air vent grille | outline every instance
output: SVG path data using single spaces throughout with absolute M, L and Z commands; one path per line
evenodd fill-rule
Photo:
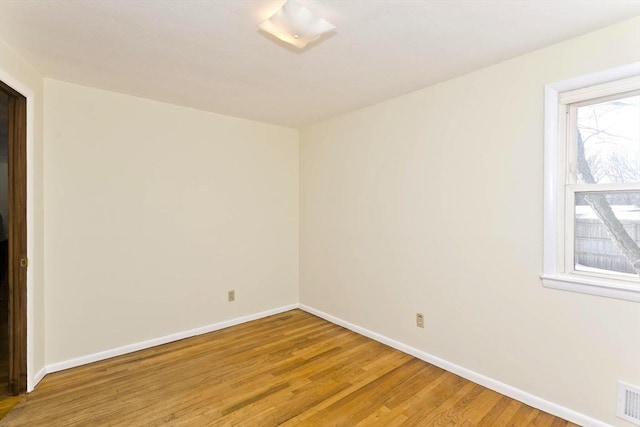
M 634 423 L 640 426 L 640 388 L 622 382 L 618 382 L 618 395 L 617 416 L 621 418 Z

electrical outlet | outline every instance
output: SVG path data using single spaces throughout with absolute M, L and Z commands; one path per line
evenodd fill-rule
M 235 301 L 235 290 L 232 290 L 228 291 L 228 301 L 230 302 Z
M 422 328 L 424 328 L 424 315 L 420 313 L 417 313 L 416 316 L 416 326 Z

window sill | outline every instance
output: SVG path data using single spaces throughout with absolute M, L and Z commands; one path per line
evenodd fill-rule
M 569 291 L 612 298 L 636 302 L 640 302 L 640 286 L 636 285 L 618 283 L 600 279 L 584 278 L 566 275 L 550 275 L 546 274 L 541 276 L 542 282 L 544 287 Z

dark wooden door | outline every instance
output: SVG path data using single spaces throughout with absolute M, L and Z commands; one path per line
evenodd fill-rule
M 26 194 L 26 98 L 22 95 L 4 83 L 0 81 L 0 90 L 9 95 L 8 108 L 8 176 L 9 180 L 8 197 L 9 212 L 8 225 L 8 277 L 9 296 L 8 300 L 9 306 L 8 321 L 9 333 L 9 392 L 15 395 L 26 392 L 27 377 L 26 350 L 26 334 L 27 330 L 26 313 L 26 273 L 28 264 L 27 253 Z

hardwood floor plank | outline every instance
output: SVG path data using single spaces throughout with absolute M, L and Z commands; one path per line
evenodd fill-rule
M 331 420 L 339 425 L 346 425 L 351 423 L 355 424 L 361 421 L 369 415 L 372 407 L 377 408 L 382 407 L 388 398 L 393 395 L 395 389 L 400 386 L 402 379 L 408 374 L 412 375 L 418 370 L 423 368 L 423 362 L 412 358 L 383 375 L 376 378 L 359 389 L 355 392 L 344 397 L 327 408 L 332 415 Z M 310 422 L 318 422 L 325 417 L 324 412 L 319 412 L 316 416 L 309 419 Z
M 492 424 L 484 424 L 485 427 L 494 426 L 498 427 L 513 426 L 517 426 L 517 424 L 511 424 L 510 422 L 518 412 L 522 406 L 527 406 L 517 401 L 508 398 L 508 397 L 504 397 L 509 400 L 509 404 L 495 420 Z
M 9 413 L 14 406 L 21 401 L 23 397 L 19 396 L 5 396 L 0 398 L 0 420 L 5 417 L 7 413 Z
M 552 426 L 554 422 L 555 417 L 547 413 L 543 412 L 539 412 L 530 425 L 533 426 Z
M 397 407 L 405 402 L 414 395 L 425 388 L 425 385 L 438 385 L 434 381 L 446 372 L 442 369 L 430 364 L 424 364 L 422 369 L 415 374 L 402 382 L 402 387 L 396 388 L 396 393 L 387 400 L 384 405 L 392 409 Z
M 498 393 L 488 389 L 484 389 L 470 407 L 467 416 L 467 421 L 475 426 L 479 424 L 492 409 L 499 404 L 503 396 Z
M 466 413 L 469 409 L 469 404 L 483 391 L 483 387 L 467 381 L 462 388 L 453 396 L 440 404 L 430 415 L 423 419 L 424 425 L 435 426 L 460 425 L 464 423 Z
M 483 418 L 476 422 L 477 427 L 489 427 L 497 424 L 498 419 L 505 411 L 509 405 L 513 400 L 505 396 L 500 395 L 500 399 L 496 403 L 490 410 L 489 412 L 485 414 Z
M 530 415 L 535 414 L 535 410 L 527 405 L 521 404 L 518 410 L 509 422 L 509 425 L 518 426 L 524 426 L 528 424 Z
M 442 381 L 434 388 L 426 387 L 416 394 L 417 402 L 413 402 L 412 405 L 404 412 L 408 414 L 407 425 L 427 425 L 428 418 L 432 418 L 440 406 L 448 402 L 451 404 L 450 399 L 466 386 L 470 389 L 474 384 L 464 380 L 456 375 L 446 372 L 442 376 Z
M 28 395 L 0 422 L 0 426 L 265 426 L 452 426 L 471 427 L 494 426 L 571 426 L 567 422 L 508 398 L 420 360 L 299 310 L 288 312 L 210 333 L 46 376 L 34 392 Z

